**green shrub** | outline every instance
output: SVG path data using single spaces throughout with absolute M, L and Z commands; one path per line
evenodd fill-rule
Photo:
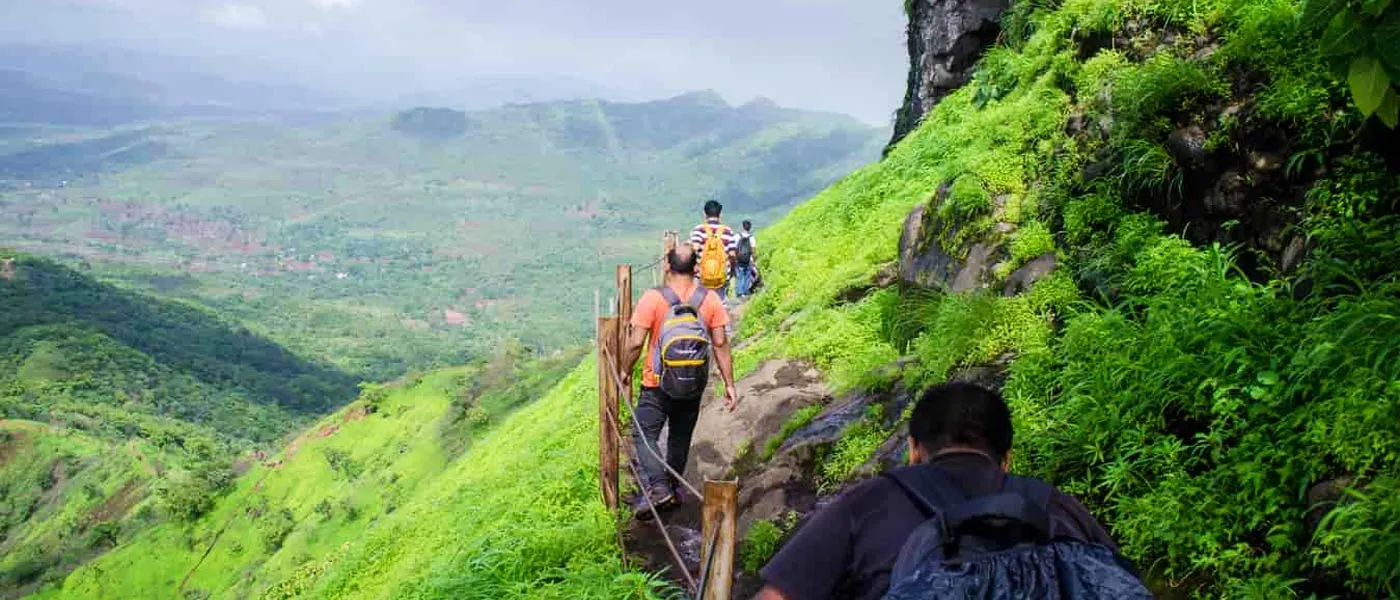
M 740 564 L 745 573 L 756 574 L 778 550 L 785 533 L 781 526 L 765 519 L 752 523 L 740 547 Z
M 331 447 L 326 447 L 321 451 L 332 470 L 340 474 L 348 480 L 356 480 L 363 471 L 363 465 L 352 457 L 348 452 L 339 448 Z
M 217 491 L 207 479 L 189 471 L 174 471 L 158 482 L 155 488 L 156 494 L 167 514 L 179 521 L 194 521 L 207 512 L 213 506 Z
M 259 520 L 257 526 L 258 536 L 266 551 L 273 552 L 281 548 L 283 542 L 295 527 L 296 523 L 293 513 L 286 507 L 263 515 Z

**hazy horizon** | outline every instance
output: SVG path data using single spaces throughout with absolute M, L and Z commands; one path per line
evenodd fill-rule
M 57 0 L 39 3 L 0 2 L 0 43 L 57 48 L 85 47 L 178 59 L 184 69 L 246 83 L 289 85 L 362 105 L 411 102 L 450 103 L 488 86 L 507 99 L 534 100 L 594 97 L 625 102 L 661 99 L 696 90 L 714 90 L 735 106 L 761 96 L 786 107 L 844 113 L 876 126 L 887 126 L 902 96 L 907 66 L 903 48 L 904 18 L 900 4 L 849 0 L 775 0 L 748 7 L 738 0 L 717 0 L 700 6 L 620 0 L 519 0 L 504 4 L 429 0 L 195 0 Z

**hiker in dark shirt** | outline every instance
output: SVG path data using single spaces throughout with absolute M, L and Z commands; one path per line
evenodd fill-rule
M 760 572 L 766 585 L 753 600 L 879 599 L 886 593 L 894 562 L 908 536 L 927 518 L 894 480 L 879 476 L 848 491 L 806 523 Z M 998 491 L 1005 477 L 1013 434 L 1009 409 L 999 394 L 972 384 L 959 383 L 934 387 L 923 393 L 910 418 L 909 464 L 941 470 L 969 496 Z M 1106 531 L 1077 500 L 1056 490 L 1049 503 L 1051 535 L 1117 548 Z

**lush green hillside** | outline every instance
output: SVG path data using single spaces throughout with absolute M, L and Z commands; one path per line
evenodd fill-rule
M 612 518 L 597 500 L 594 365 L 590 359 L 567 371 L 576 356 L 546 361 L 442 371 L 389 388 L 376 388 L 294 440 L 286 450 L 253 467 L 204 517 L 188 524 L 165 523 L 137 535 L 42 593 L 37 598 L 598 598 L 653 598 L 666 591 L 652 576 L 627 571 L 618 556 Z M 474 432 L 467 451 L 454 450 L 463 431 Z M 506 412 L 528 397 L 539 399 L 511 415 Z
M 48 260 L 0 250 L 0 440 L 0 596 L 58 576 L 156 521 L 199 517 L 235 475 L 234 461 L 238 453 L 269 443 L 355 397 L 355 379 L 328 366 L 309 362 L 201 307 L 166 301 L 105 285 Z
M 1400 160 L 1393 131 L 1352 104 L 1370 102 L 1347 66 L 1391 51 L 1400 8 L 1387 3 L 1303 3 L 1286 0 L 1216 0 L 1183 3 L 1128 0 L 1017 2 L 1003 19 L 1004 37 L 983 58 L 973 82 L 943 101 L 885 160 L 845 179 L 764 231 L 767 290 L 750 305 L 741 333 L 754 341 L 739 356 L 744 370 L 775 354 L 810 359 L 845 389 L 936 383 L 968 367 L 1010 365 L 1006 389 L 1018 426 L 1015 466 L 1082 496 L 1164 594 L 1203 597 L 1392 597 L 1400 587 L 1395 456 L 1400 449 L 1400 216 Z M 845 477 L 874 453 L 889 430 L 875 421 L 842 439 L 821 473 Z M 1058 267 L 1025 293 L 1011 296 L 1015 269 L 1050 253 Z M 970 291 L 946 292 L 959 273 L 972 274 Z
M 46 259 L 3 252 L 0 260 L 12 261 L 0 283 L 0 302 L 7 308 L 0 316 L 0 414 L 10 418 L 44 419 L 90 429 L 116 439 L 143 434 L 162 418 L 210 427 L 227 440 L 268 441 L 290 430 L 303 420 L 323 413 L 355 396 L 355 380 L 327 366 L 311 362 L 200 307 L 161 300 L 104 284 Z
M 516 338 L 535 348 L 562 348 L 587 336 L 594 287 L 606 287 L 612 262 L 652 263 L 662 230 L 689 228 L 705 198 L 724 200 L 732 219 L 768 219 L 877 155 L 879 132 L 846 117 L 782 109 L 762 100 L 734 108 L 712 93 L 699 93 L 639 105 L 584 101 L 521 105 L 472 113 L 420 108 L 397 115 L 345 116 L 328 123 L 299 125 L 282 122 L 184 122 L 108 131 L 18 128 L 0 144 L 0 235 L 21 250 L 63 257 L 126 286 L 194 301 L 246 322 L 252 329 L 306 356 L 316 356 L 369 380 L 394 377 L 411 367 L 457 363 L 489 352 L 501 339 Z

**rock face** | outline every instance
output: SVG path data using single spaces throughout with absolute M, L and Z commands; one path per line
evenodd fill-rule
M 949 186 L 943 185 L 929 202 L 916 205 L 906 217 L 899 244 L 898 276 L 901 282 L 909 286 L 955 292 L 960 292 L 986 287 L 995 280 L 994 267 L 1008 256 L 1005 246 L 999 242 L 979 240 L 949 252 L 944 246 L 957 237 L 961 224 L 956 222 L 946 222 L 935 214 L 935 208 L 947 199 Z
M 916 127 L 922 116 L 943 98 L 970 80 L 974 64 L 1000 33 L 1000 17 L 1010 4 L 1010 0 L 908 0 L 909 24 L 907 28 L 907 43 L 911 66 L 905 100 L 898 112 L 893 137 L 886 152 Z
M 1042 255 L 1028 262 L 1009 275 L 1003 289 L 1003 296 L 1012 296 L 1029 290 L 1033 284 L 1056 270 L 1058 266 L 1058 261 L 1055 253 L 1051 252 Z

